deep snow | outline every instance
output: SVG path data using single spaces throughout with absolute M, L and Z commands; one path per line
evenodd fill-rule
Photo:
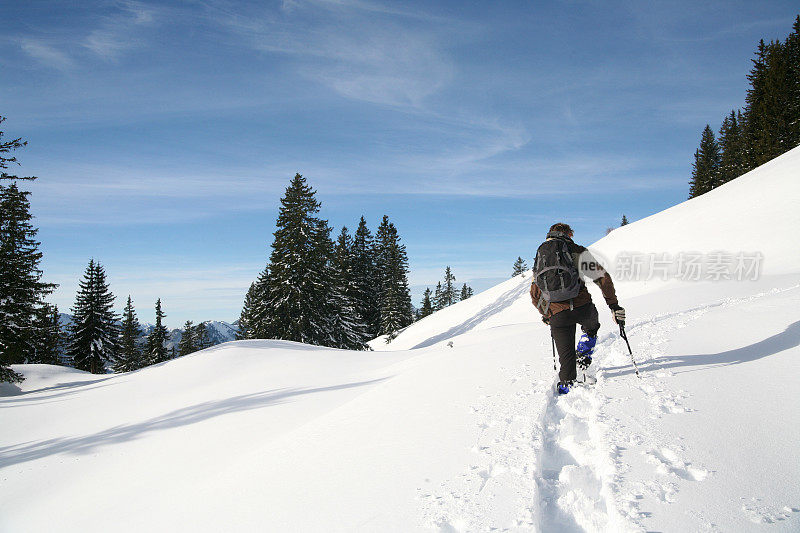
M 188 530 L 549 531 L 796 531 L 800 529 L 800 461 L 796 460 L 800 435 L 800 310 L 800 252 L 797 247 L 800 149 L 794 151 L 706 195 L 617 230 L 592 247 L 606 259 L 624 252 L 762 252 L 764 272 L 756 281 L 618 281 L 618 294 L 629 315 L 628 334 L 643 377 L 637 378 L 598 292 L 591 287 L 603 321 L 596 357 L 597 384 L 556 398 L 550 338 L 528 298 L 529 277 L 512 279 L 410 326 L 391 343 L 375 340 L 376 352 L 346 352 L 277 341 L 237 341 L 129 374 L 98 376 L 41 365 L 18 367 L 31 379 L 0 403 L 0 531 Z

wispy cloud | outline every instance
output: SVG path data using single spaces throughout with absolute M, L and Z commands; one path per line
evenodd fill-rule
M 113 15 L 104 17 L 100 26 L 90 32 L 83 42 L 83 46 L 102 58 L 108 60 L 117 60 L 121 54 L 130 49 L 140 45 L 142 41 L 137 37 L 141 27 L 153 25 L 156 21 L 156 9 L 139 2 L 128 1 L 119 3 L 119 11 Z
M 437 32 L 428 26 L 423 17 L 417 15 L 417 24 L 400 24 L 395 17 L 408 18 L 408 13 L 365 2 L 288 2 L 280 12 L 266 11 L 245 14 L 216 6 L 208 12 L 212 20 L 243 40 L 253 49 L 267 53 L 283 54 L 293 58 L 297 72 L 306 78 L 325 85 L 346 98 L 378 104 L 402 107 L 420 107 L 425 99 L 445 86 L 453 78 L 454 64 L 437 38 Z
M 41 40 L 30 38 L 23 38 L 18 41 L 21 50 L 32 58 L 38 61 L 43 65 L 61 70 L 68 70 L 74 66 L 74 62 L 71 57 L 56 45 L 49 44 Z

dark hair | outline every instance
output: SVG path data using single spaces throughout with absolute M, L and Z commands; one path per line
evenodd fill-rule
M 550 232 L 560 232 L 568 236 L 572 236 L 574 232 L 568 224 L 564 223 L 556 223 L 550 227 Z

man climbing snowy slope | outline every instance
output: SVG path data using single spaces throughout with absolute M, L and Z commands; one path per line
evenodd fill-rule
M 566 394 L 577 376 L 576 363 L 585 369 L 589 366 L 600 326 L 598 312 L 580 275 L 587 276 L 599 286 L 616 323 L 625 322 L 625 312 L 618 302 L 611 277 L 586 249 L 572 241 L 573 231 L 569 225 L 559 222 L 551 227 L 546 237 L 546 241 L 539 246 L 534 263 L 533 280 L 530 291 L 532 301 L 542 315 L 543 322 L 549 326 L 559 355 L 560 366 L 558 388 L 559 393 Z M 575 337 L 577 324 L 581 325 L 583 333 L 576 350 Z

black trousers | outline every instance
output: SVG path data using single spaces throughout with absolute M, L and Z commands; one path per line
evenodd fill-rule
M 596 336 L 600 326 L 598 312 L 594 304 L 590 302 L 575 309 L 562 311 L 555 314 L 550 318 L 550 328 L 559 356 L 560 367 L 559 376 L 559 381 L 566 381 L 575 380 L 577 376 L 576 365 L 576 325 L 580 323 L 582 331 L 591 337 Z

